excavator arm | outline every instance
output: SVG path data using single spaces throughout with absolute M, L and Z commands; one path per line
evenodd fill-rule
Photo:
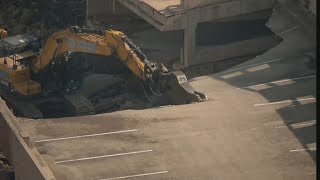
M 154 95 L 152 98 L 150 95 L 150 100 L 155 104 L 180 104 L 203 101 L 207 99 L 207 96 L 194 90 L 192 86 L 188 82 L 186 76 L 180 71 L 176 72 L 172 72 L 166 69 L 163 65 L 151 63 L 135 44 L 130 40 L 120 31 L 109 30 L 103 31 L 98 29 L 96 30 L 87 29 L 76 27 L 72 27 L 65 30 L 54 34 L 49 38 L 43 50 L 35 61 L 34 66 L 36 72 L 40 71 L 49 65 L 57 57 L 70 52 L 86 53 L 107 56 L 114 55 L 129 68 L 134 75 L 141 79 L 146 89 Z
M 137 76 L 143 79 L 144 73 L 145 61 L 141 59 L 134 49 L 129 46 L 125 41 L 129 42 L 123 33 L 118 31 L 108 30 L 103 33 L 98 30 L 82 29 L 76 27 L 72 27 L 72 28 L 56 33 L 49 37 L 45 46 L 43 50 L 40 55 L 36 61 L 34 66 L 39 71 L 44 68 L 51 63 L 58 56 L 71 52 L 85 53 L 106 56 L 116 55 L 121 61 L 125 63 L 128 68 Z

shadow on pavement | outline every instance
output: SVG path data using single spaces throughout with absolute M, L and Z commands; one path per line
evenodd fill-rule
M 316 98 L 316 78 L 314 75 L 316 74 L 315 65 L 315 60 L 306 55 L 297 55 L 299 56 L 284 59 L 279 61 L 256 65 L 257 66 L 250 66 L 247 68 L 235 68 L 235 71 L 229 70 L 223 72 L 212 76 L 211 77 L 225 82 L 237 88 L 239 88 L 257 93 L 264 97 L 269 102 L 275 102 L 292 100 L 292 103 L 284 107 L 282 107 L 275 110 L 281 117 L 286 126 L 299 141 L 309 154 L 314 161 L 316 160 L 316 151 L 312 150 L 308 150 L 308 148 L 316 143 L 316 102 L 297 101 L 297 98 Z M 264 107 L 255 107 L 259 109 Z

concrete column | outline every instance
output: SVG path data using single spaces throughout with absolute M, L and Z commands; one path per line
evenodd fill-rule
M 309 8 L 314 15 L 316 16 L 317 12 L 316 13 L 317 10 L 316 9 L 317 5 L 316 7 L 317 1 L 318 0 L 309 0 Z
M 116 12 L 116 0 L 112 0 L 112 14 L 114 14 L 115 16 Z
M 89 2 L 88 1 L 90 0 L 86 0 L 86 24 L 88 24 L 88 6 Z
M 190 11 L 188 11 L 189 7 L 189 4 L 190 0 L 181 0 L 181 2 L 186 10 L 185 19 L 184 39 L 184 46 L 183 51 L 182 64 L 184 67 L 188 67 L 191 63 L 192 65 L 191 61 L 195 60 L 196 44 L 196 35 L 197 23 L 195 19 Z
M 196 44 L 196 30 L 197 24 L 195 23 L 190 24 L 186 23 L 188 24 L 184 30 L 184 41 L 183 58 L 183 65 L 184 67 L 188 67 L 188 66 L 193 63 L 191 61 L 195 60 Z

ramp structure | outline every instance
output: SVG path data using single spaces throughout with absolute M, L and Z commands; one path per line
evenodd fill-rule
M 263 19 L 267 19 L 271 16 L 273 4 L 277 2 L 273 0 L 262 0 L 258 1 L 254 0 L 167 0 L 163 1 L 155 0 L 87 0 L 87 16 L 98 14 L 107 16 L 107 14 L 121 14 L 124 12 L 133 12 L 140 17 L 148 22 L 161 32 L 178 30 L 183 31 L 183 44 L 180 51 L 180 63 L 182 68 L 214 61 L 218 61 L 231 58 L 257 54 L 264 52 L 272 47 L 277 41 L 276 37 L 271 35 L 265 36 L 261 36 L 233 42 L 219 45 L 214 44 L 203 46 L 197 44 L 199 37 L 199 30 L 203 23 L 211 23 L 219 29 L 225 29 L 224 24 L 234 24 L 231 29 L 238 29 L 240 24 L 246 27 L 245 23 Z M 295 0 L 291 3 L 296 4 L 315 15 L 316 13 L 316 0 Z M 205 35 L 209 38 L 212 37 L 230 36 L 227 34 L 213 32 Z M 247 34 L 251 34 L 252 29 L 248 29 Z M 221 28 L 221 21 L 224 25 Z M 238 30 L 243 32 L 243 28 Z
M 227 20 L 229 21 L 252 18 L 257 18 L 270 15 L 266 11 L 272 9 L 272 0 L 263 0 L 259 1 L 253 0 L 181 0 L 168 0 L 164 1 L 152 0 L 118 0 L 118 1 L 151 24 L 161 31 L 184 30 L 184 45 L 181 51 L 181 64 L 185 67 L 196 64 L 203 59 L 208 59 L 215 56 L 210 52 L 216 52 L 212 47 L 203 49 L 196 46 L 196 33 L 198 24 L 203 22 Z M 237 57 L 237 54 L 233 55 Z

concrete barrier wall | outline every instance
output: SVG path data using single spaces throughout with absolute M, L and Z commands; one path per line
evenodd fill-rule
M 181 0 L 179 1 L 183 4 L 185 8 L 190 9 L 197 7 L 201 7 L 209 5 L 217 4 L 225 2 L 227 2 L 230 0 Z M 265 0 L 260 0 L 263 1 Z
M 15 180 L 55 180 L 55 178 L 39 154 L 35 149 L 30 142 L 30 138 L 25 131 L 23 131 L 15 117 L 7 107 L 4 101 L 0 97 L 0 148 L 3 153 L 8 159 L 10 163 L 13 167 L 15 172 Z

